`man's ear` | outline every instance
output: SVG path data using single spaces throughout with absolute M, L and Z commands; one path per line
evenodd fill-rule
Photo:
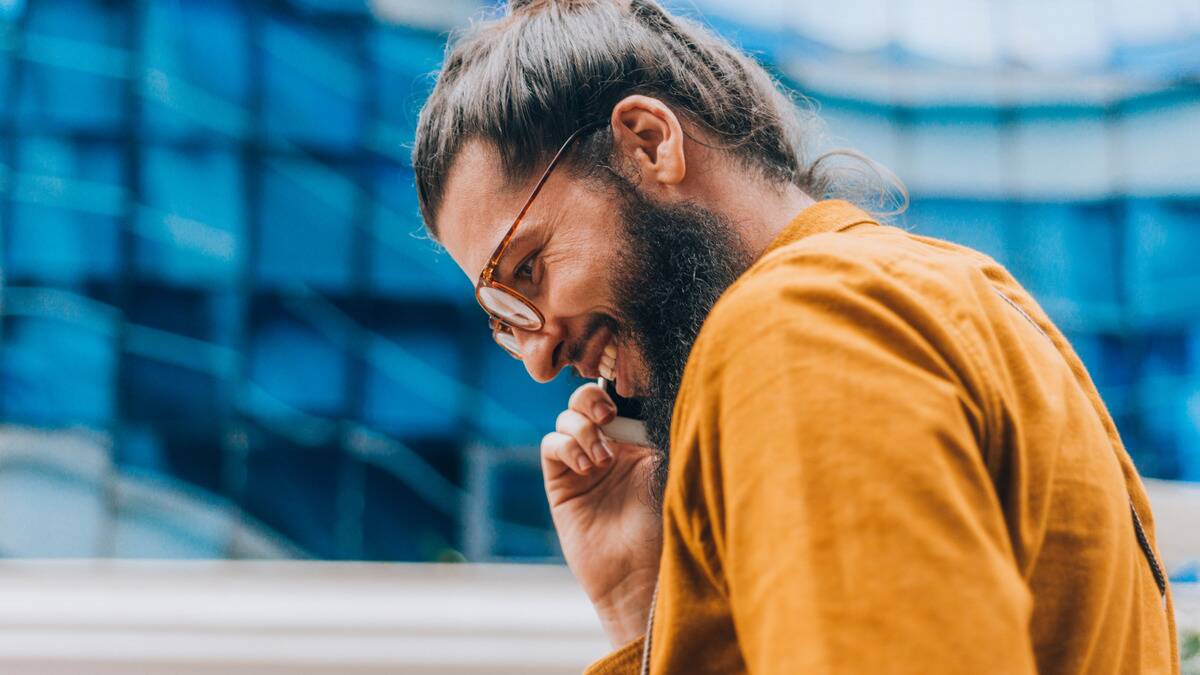
M 646 185 L 648 180 L 664 186 L 680 184 L 687 172 L 684 151 L 684 135 L 678 118 L 668 106 L 658 99 L 642 95 L 632 95 L 623 99 L 614 106 L 611 119 L 616 151 L 635 172 L 634 179 L 640 184 Z

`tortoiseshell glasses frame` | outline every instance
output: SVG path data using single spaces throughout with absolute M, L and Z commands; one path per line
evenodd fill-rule
M 514 330 L 533 332 L 541 330 L 545 324 L 544 314 L 520 291 L 495 279 L 495 272 L 514 237 L 519 226 L 555 168 L 566 154 L 571 145 L 585 132 L 596 128 L 603 123 L 596 122 L 579 128 L 568 137 L 549 163 L 507 232 L 501 240 L 481 272 L 475 287 L 475 299 L 489 316 L 494 340 L 513 357 L 520 359 L 521 355 Z

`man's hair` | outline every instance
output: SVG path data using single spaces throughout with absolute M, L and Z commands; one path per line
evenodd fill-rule
M 420 114 L 412 158 L 421 215 L 435 237 L 435 219 L 443 199 L 449 170 L 466 143 L 479 139 L 497 150 L 508 185 L 520 184 L 545 163 L 572 132 L 588 124 L 607 121 L 616 102 L 635 93 L 661 99 L 705 137 L 702 141 L 721 149 L 769 181 L 795 184 L 818 200 L 830 193 L 830 178 L 819 160 L 805 164 L 805 142 L 819 134 L 820 124 L 810 106 L 798 106 L 763 67 L 729 43 L 694 22 L 667 13 L 652 0 L 511 0 L 506 16 L 476 24 L 452 40 L 435 87 Z M 566 166 L 596 168 L 612 158 L 612 133 L 601 123 L 564 162 Z

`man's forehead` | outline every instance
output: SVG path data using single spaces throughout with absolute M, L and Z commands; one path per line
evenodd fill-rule
M 437 220 L 438 238 L 465 274 L 473 280 L 481 271 L 487 260 L 507 231 L 521 204 L 521 188 L 510 185 L 504 178 L 498 154 L 484 142 L 473 141 L 465 144 L 450 169 Z

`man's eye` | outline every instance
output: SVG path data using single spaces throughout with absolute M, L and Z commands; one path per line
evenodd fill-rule
M 515 278 L 525 280 L 532 280 L 534 265 L 538 254 L 535 252 L 523 260 L 514 272 Z

